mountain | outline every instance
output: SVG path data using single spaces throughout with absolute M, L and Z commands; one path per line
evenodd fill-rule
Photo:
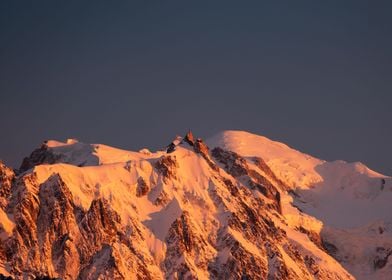
M 369 169 L 361 163 L 327 162 L 310 156 L 264 137 L 240 131 L 224 131 L 205 141 L 194 137 L 190 131 L 184 138 L 176 137 L 165 150 L 152 152 L 147 149 L 131 152 L 99 144 L 85 144 L 71 138 L 65 142 L 47 141 L 25 158 L 20 168 L 16 171 L 0 163 L 0 279 L 33 279 L 63 278 L 70 279 L 387 279 L 392 271 L 392 237 L 391 214 L 392 179 Z
M 264 159 L 275 175 L 289 186 L 288 192 L 293 199 L 292 205 L 321 223 L 321 229 L 315 229 L 323 242 L 324 249 L 339 262 L 349 272 L 358 279 L 389 279 L 392 271 L 392 261 L 388 259 L 392 252 L 392 182 L 390 177 L 375 172 L 359 162 L 349 163 L 342 161 L 327 162 L 313 157 L 293 149 L 284 144 L 270 140 L 265 137 L 239 131 L 225 131 L 211 138 L 208 142 L 211 147 L 219 146 L 237 153 L 247 158 L 258 156 Z M 288 215 L 284 213 L 286 220 Z M 296 220 L 295 216 L 290 216 Z

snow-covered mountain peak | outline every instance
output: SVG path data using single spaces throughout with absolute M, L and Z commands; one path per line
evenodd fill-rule
M 231 130 L 221 132 L 207 140 L 209 147 L 221 147 L 225 149 L 233 151 L 245 157 L 259 157 L 263 158 L 278 177 L 286 182 L 289 186 L 294 187 L 307 188 L 322 180 L 318 173 L 315 171 L 315 167 L 323 163 L 324 161 L 313 157 L 289 147 L 285 144 L 271 140 L 263 136 L 256 135 L 245 131 L 236 131 Z
M 219 146 L 235 152 L 249 159 L 256 156 L 262 157 L 277 176 L 290 187 L 293 195 L 293 204 L 304 212 L 314 217 L 323 223 L 321 235 L 325 242 L 327 250 L 353 272 L 358 279 L 388 279 L 391 267 L 387 258 L 392 254 L 392 233 L 390 227 L 386 226 L 391 224 L 392 220 L 391 212 L 392 190 L 392 182 L 391 178 L 372 170 L 360 162 L 349 163 L 341 160 L 329 162 L 315 158 L 291 148 L 284 144 L 276 142 L 264 137 L 241 131 L 224 131 L 206 141 L 212 147 Z M 291 216 L 295 221 L 297 216 Z M 332 248 L 329 243 L 335 244 Z
M 361 163 L 327 162 L 310 156 L 268 138 L 241 131 L 225 131 L 204 142 L 189 132 L 183 137 L 177 137 L 166 150 L 154 152 L 144 149 L 138 152 L 127 151 L 100 144 L 88 144 L 77 141 L 48 141 L 25 159 L 18 174 L 0 164 L 0 274 L 33 278 L 39 276 L 61 277 L 65 279 L 95 279 L 99 278 L 142 279 L 353 279 L 351 273 L 361 279 L 385 279 L 391 269 L 388 258 L 392 251 L 392 238 L 389 215 L 392 185 L 390 179 L 369 169 Z M 339 236 L 350 237 L 349 246 Z M 355 211 L 362 211 L 359 218 Z M 350 251 L 350 247 L 361 248 Z
M 133 160 L 137 160 L 141 158 L 148 157 L 151 153 L 146 149 L 142 151 L 138 152 L 129 151 L 101 144 L 89 144 L 78 141 L 74 139 L 69 139 L 65 142 L 53 140 L 46 141 L 38 148 L 32 152 L 30 156 L 24 159 L 19 170 L 20 172 L 24 172 L 39 164 L 46 164 L 65 163 L 80 166 L 92 166 L 122 162 Z

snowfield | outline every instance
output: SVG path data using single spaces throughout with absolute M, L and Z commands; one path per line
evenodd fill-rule
M 340 160 L 332 162 L 323 161 L 291 148 L 286 145 L 261 136 L 242 131 L 225 131 L 207 140 L 210 147 L 219 146 L 236 152 L 246 157 L 258 156 L 263 158 L 278 177 L 288 184 L 294 192 L 292 204 L 308 215 L 314 217 L 313 225 L 306 224 L 305 228 L 312 228 L 339 249 L 337 257 L 343 265 L 358 279 L 391 279 L 388 274 L 392 272 L 392 262 L 390 261 L 381 269 L 374 269 L 374 262 L 380 252 L 392 252 L 392 233 L 391 229 L 392 221 L 392 182 L 391 177 L 380 174 L 370 169 L 360 162 L 349 163 Z M 301 218 L 301 216 L 286 210 L 285 217 L 294 220 L 302 219 L 298 224 L 310 223 Z
M 203 142 L 188 135 L 183 139 L 176 138 L 172 146 L 173 150 L 152 152 L 146 149 L 137 152 L 127 151 L 100 144 L 85 144 L 71 138 L 65 142 L 48 141 L 25 160 L 19 174 L 13 174 L 5 165 L 0 166 L 0 207 L 0 273 L 18 278 L 43 276 L 86 279 L 107 278 L 130 279 L 238 279 L 245 276 L 251 279 L 389 279 L 392 272 L 392 262 L 389 256 L 392 252 L 392 179 L 371 170 L 360 163 L 326 162 L 264 137 L 241 131 L 224 131 Z

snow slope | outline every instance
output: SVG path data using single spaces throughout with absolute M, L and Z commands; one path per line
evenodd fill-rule
M 285 216 L 294 222 L 321 234 L 325 241 L 333 245 L 332 254 L 351 272 L 359 279 L 388 279 L 392 270 L 392 266 L 388 261 L 388 252 L 392 251 L 391 227 L 392 219 L 392 181 L 390 177 L 378 173 L 370 169 L 361 163 L 349 163 L 342 161 L 327 162 L 310 156 L 291 148 L 284 144 L 273 141 L 267 138 L 242 131 L 224 131 L 206 141 L 211 146 L 219 146 L 236 152 L 243 156 L 250 158 L 257 156 L 263 158 L 278 177 L 290 186 L 293 197 L 293 204 L 305 213 L 315 218 L 310 220 L 301 218 L 301 216 L 291 210 L 286 209 Z M 380 254 L 384 254 L 385 265 L 380 268 L 375 268 L 375 261 Z
M 1 216 L 0 274 L 31 278 L 39 276 L 88 279 L 103 278 L 134 279 L 238 279 L 246 277 L 252 279 L 352 279 L 349 273 L 333 258 L 324 251 L 317 240 L 311 240 L 309 233 L 319 234 L 322 227 L 320 222 L 293 207 L 291 197 L 287 195 L 270 170 L 261 164 L 224 150 L 209 151 L 201 139 L 195 140 L 187 134 L 187 142 L 177 141 L 172 152 L 160 151 L 153 153 L 146 150 L 139 152 L 129 152 L 103 145 L 91 145 L 72 140 L 65 142 L 49 141 L 25 160 L 25 170 L 13 179 L 9 194 L 3 194 L 5 203 L 0 212 Z M 299 230 L 303 225 L 309 232 Z
M 342 228 L 362 226 L 380 219 L 391 223 L 392 217 L 388 211 L 392 209 L 388 202 L 392 200 L 392 183 L 391 178 L 378 173 L 370 169 L 361 163 L 349 163 L 342 161 L 326 162 L 295 150 L 284 144 L 270 140 L 264 137 L 241 131 L 225 131 L 206 141 L 211 147 L 218 146 L 234 151 L 245 157 L 262 157 L 280 179 L 296 190 L 297 198 L 296 205 L 310 214 L 318 218 L 329 225 Z
M 353 279 L 352 275 L 359 279 L 387 279 L 392 271 L 392 263 L 388 256 L 392 254 L 391 199 L 392 187 L 390 178 L 377 173 L 360 163 L 326 162 L 264 137 L 241 131 L 225 131 L 207 140 L 210 150 L 201 140 L 188 133 L 184 139 L 177 137 L 167 151 L 150 152 L 146 148 L 138 152 L 127 151 L 100 144 L 87 144 L 71 139 L 64 142 L 50 140 L 25 159 L 21 173 L 17 176 L 4 166 L 0 166 L 0 274 L 31 278 L 39 276 L 88 279 L 103 278 L 134 279 L 266 279 Z
M 259 157 L 263 158 L 278 177 L 287 183 L 291 187 L 307 188 L 323 180 L 315 169 L 316 166 L 323 163 L 324 161 L 298 151 L 282 143 L 271 140 L 263 136 L 253 134 L 243 131 L 224 131 L 206 140 L 207 144 L 211 147 L 221 147 L 235 152 L 245 157 Z
M 128 151 L 100 144 L 86 144 L 74 139 L 69 139 L 65 142 L 50 140 L 46 142 L 46 145 L 53 154 L 62 156 L 62 161 L 75 165 L 94 165 L 107 164 L 119 162 L 124 162 L 130 160 L 135 160 L 147 157 L 146 156 L 146 153 L 142 154 L 136 152 Z

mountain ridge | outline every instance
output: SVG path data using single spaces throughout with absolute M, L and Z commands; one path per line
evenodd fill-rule
M 31 278 L 39 276 L 88 279 L 104 278 L 171 279 L 240 279 L 244 277 L 252 279 L 350 279 L 353 272 L 360 280 L 362 269 L 341 257 L 346 251 L 333 252 L 334 245 L 342 241 L 336 237 L 336 232 L 343 230 L 357 239 L 363 237 L 363 231 L 355 234 L 354 229 L 336 227 L 331 221 L 321 216 L 312 205 L 320 201 L 312 192 L 323 187 L 325 180 L 314 168 L 325 162 L 263 137 L 244 132 L 227 131 L 204 141 L 187 135 L 172 145 L 170 151 L 151 152 L 145 149 L 135 153 L 99 144 L 85 144 L 72 140 L 65 142 L 48 141 L 26 158 L 18 174 L 12 174 L 9 168 L 2 166 L 0 180 L 2 193 L 1 222 L 0 274 Z M 387 197 L 392 187 L 389 177 L 368 171 L 366 167 L 354 164 L 353 174 L 362 174 L 355 180 L 370 184 L 366 190 L 360 189 L 363 199 Z M 378 238 L 376 244 L 371 243 L 372 257 L 378 265 L 375 271 L 365 271 L 371 278 L 386 274 L 392 268 L 388 261 L 390 236 L 388 227 L 383 228 L 383 241 Z M 375 192 L 371 185 L 384 179 L 383 190 Z M 339 183 L 345 180 L 347 189 L 357 191 L 359 187 L 343 178 Z M 356 257 L 370 255 L 358 251 Z M 83 243 L 87 235 L 93 242 Z M 54 227 L 44 221 L 54 221 Z M 50 209 L 60 209 L 53 214 Z M 374 265 L 371 261 L 366 267 Z

